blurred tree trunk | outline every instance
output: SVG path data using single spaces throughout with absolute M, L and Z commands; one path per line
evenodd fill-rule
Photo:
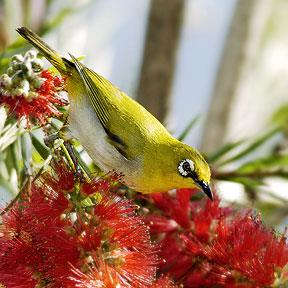
M 0 0 L 0 52 L 4 50 L 8 44 L 8 36 L 6 31 L 5 18 L 5 5 L 4 0 Z
M 176 55 L 182 24 L 182 19 L 184 8 L 184 0 L 152 0 L 150 9 L 143 60 L 137 95 L 138 95 L 138 101 L 144 105 L 149 111 L 161 121 L 164 121 L 168 111 L 169 105 L 169 98 L 173 81 Z
M 207 118 L 203 136 L 201 149 L 206 152 L 215 151 L 215 147 L 219 147 L 224 142 L 229 120 L 230 113 L 234 98 L 241 87 L 245 68 L 247 64 L 255 57 L 267 19 L 267 9 L 273 0 L 238 0 L 235 10 L 234 16 L 227 37 L 215 82 L 210 107 Z

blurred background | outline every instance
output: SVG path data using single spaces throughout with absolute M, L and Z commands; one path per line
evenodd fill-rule
M 218 193 L 223 200 L 223 205 L 232 204 L 241 207 L 254 207 L 260 209 L 269 225 L 284 227 L 288 219 L 288 143 L 287 139 L 288 125 L 288 35 L 286 29 L 288 22 L 288 0 L 282 0 L 119 0 L 61 0 L 0 0 L 0 45 L 1 57 L 0 70 L 5 66 L 10 56 L 24 49 L 21 41 L 15 31 L 16 27 L 24 25 L 42 35 L 53 48 L 65 55 L 69 52 L 77 56 L 83 56 L 85 64 L 107 78 L 129 95 L 138 100 L 163 122 L 174 135 L 187 143 L 200 149 L 207 157 L 211 165 Z M 1 196 L 4 202 L 10 197 L 2 178 Z

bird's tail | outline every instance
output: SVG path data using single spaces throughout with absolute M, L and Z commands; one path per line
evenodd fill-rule
M 27 40 L 42 54 L 60 73 L 65 74 L 67 73 L 67 69 L 65 63 L 66 62 L 56 51 L 51 48 L 36 34 L 27 28 L 25 27 L 21 27 L 16 29 L 16 30 L 21 36 Z

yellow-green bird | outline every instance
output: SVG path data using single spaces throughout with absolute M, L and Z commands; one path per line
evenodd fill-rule
M 210 170 L 208 164 L 197 150 L 175 139 L 158 120 L 143 107 L 101 76 L 85 66 L 70 54 L 72 61 L 65 59 L 52 49 L 37 35 L 25 27 L 21 27 L 16 30 L 21 35 L 40 51 L 43 55 L 66 79 L 68 95 L 70 102 L 68 124 L 70 137 L 79 140 L 89 155 L 104 172 L 113 170 L 122 174 L 126 185 L 142 193 L 162 192 L 177 188 L 192 188 L 199 185 L 209 198 L 213 200 L 213 195 L 209 186 L 210 178 Z

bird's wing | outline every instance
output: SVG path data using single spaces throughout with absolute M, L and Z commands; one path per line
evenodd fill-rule
M 73 60 L 73 61 L 78 72 L 83 81 L 84 84 L 87 91 L 88 96 L 95 111 L 99 120 L 104 128 L 104 130 L 107 125 L 108 120 L 109 122 L 109 115 L 108 111 L 109 111 L 108 107 L 105 107 L 106 105 L 105 101 L 103 101 L 103 92 L 97 87 L 96 87 L 88 73 L 88 68 L 85 67 L 77 58 L 70 54 L 69 54 Z M 100 82 L 102 78 L 98 77 Z M 95 74 L 98 76 L 96 73 Z
M 123 139 L 118 135 L 112 132 L 111 121 L 111 113 L 115 112 L 109 101 L 107 97 L 113 93 L 119 93 L 118 89 L 111 84 L 110 82 L 103 78 L 93 71 L 84 66 L 77 58 L 70 54 L 71 58 L 72 58 L 75 65 L 76 69 L 81 77 L 85 86 L 90 101 L 103 128 L 107 134 L 108 139 L 109 143 L 113 145 L 124 157 L 130 160 L 134 157 L 128 150 L 128 146 Z M 90 78 L 93 77 L 93 79 Z

